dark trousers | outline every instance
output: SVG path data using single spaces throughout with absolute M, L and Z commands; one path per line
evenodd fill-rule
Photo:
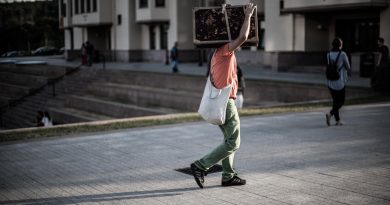
M 345 100 L 345 86 L 343 89 L 339 90 L 334 90 L 330 88 L 329 88 L 333 101 L 332 110 L 331 108 L 330 114 L 335 116 L 336 121 L 340 121 L 339 110 L 344 104 Z

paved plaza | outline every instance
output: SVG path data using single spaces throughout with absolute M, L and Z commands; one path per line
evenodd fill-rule
M 345 122 L 344 126 L 325 126 L 324 109 L 310 112 L 248 117 L 241 118 L 241 146 L 236 155 L 235 167 L 241 177 L 247 179 L 247 185 L 238 187 L 220 187 L 221 172 L 207 175 L 204 189 L 199 189 L 192 176 L 174 170 L 190 166 L 191 162 L 201 157 L 222 141 L 222 135 L 218 127 L 202 122 L 185 123 L 87 134 L 29 141 L 0 144 L 0 204 L 181 204 L 314 204 L 390 204 L 390 104 L 367 105 L 343 107 L 341 115 Z

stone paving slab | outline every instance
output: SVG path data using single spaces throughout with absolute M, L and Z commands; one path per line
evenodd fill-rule
M 242 139 L 241 147 L 237 153 L 235 166 L 240 175 L 249 181 L 247 185 L 239 187 L 220 187 L 221 173 L 213 173 L 206 177 L 205 190 L 198 189 L 193 177 L 173 170 L 186 167 L 193 161 L 201 157 L 222 141 L 222 135 L 218 127 L 202 122 L 188 123 L 96 133 L 21 142 L 0 144 L 0 204 L 236 204 L 360 204 L 390 204 L 390 120 L 390 104 L 355 106 L 343 108 L 341 115 L 346 125 L 326 127 L 323 111 L 264 116 L 246 117 L 241 118 Z

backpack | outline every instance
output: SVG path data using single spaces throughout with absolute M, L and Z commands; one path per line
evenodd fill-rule
M 328 80 L 333 80 L 331 81 L 338 80 L 340 77 L 339 72 L 337 64 L 339 57 L 341 53 L 341 51 L 339 51 L 339 52 L 335 61 L 336 62 L 332 62 L 330 58 L 330 51 L 328 56 L 327 54 L 327 63 L 326 72 L 326 76 Z

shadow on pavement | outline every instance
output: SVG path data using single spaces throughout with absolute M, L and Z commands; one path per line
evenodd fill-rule
M 194 186 L 190 188 L 166 189 L 158 190 L 142 191 L 128 192 L 117 193 L 99 194 L 86 195 L 76 196 L 52 197 L 52 198 L 28 199 L 17 200 L 1 201 L 0 200 L 0 204 L 57 204 L 62 205 L 79 203 L 92 202 L 105 202 L 117 200 L 124 200 L 141 199 L 159 197 L 166 197 L 180 195 L 184 192 L 199 190 L 199 188 Z M 208 188 L 214 188 L 213 186 Z

